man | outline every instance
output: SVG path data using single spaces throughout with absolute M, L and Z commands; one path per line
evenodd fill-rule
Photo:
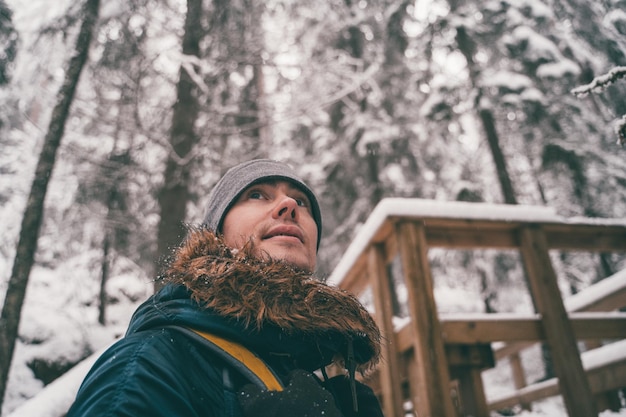
M 383 416 L 378 402 L 370 389 L 354 380 L 354 368 L 366 369 L 378 362 L 380 351 L 380 333 L 369 314 L 354 297 L 312 278 L 322 231 L 320 208 L 314 193 L 286 164 L 269 160 L 253 160 L 233 167 L 222 177 L 209 195 L 207 213 L 201 227 L 190 230 L 185 240 L 176 251 L 168 268 L 161 278 L 165 286 L 139 307 L 133 316 L 126 335 L 100 358 L 85 379 L 67 416 L 197 416 L 314 417 Z M 275 389 L 259 381 L 261 372 L 251 374 L 240 365 L 251 362 L 244 353 L 249 351 L 277 382 Z M 235 347 L 243 359 L 233 361 L 230 355 L 208 343 L 209 339 Z M 330 364 L 343 364 L 347 374 L 327 379 L 325 369 Z M 324 378 L 314 375 L 319 369 Z

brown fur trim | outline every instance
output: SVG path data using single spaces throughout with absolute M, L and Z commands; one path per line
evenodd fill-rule
M 176 252 L 164 279 L 168 282 L 185 285 L 191 292 L 196 301 L 225 317 L 238 319 L 248 327 L 262 328 L 264 324 L 270 323 L 279 327 L 289 334 L 303 334 L 313 338 L 331 332 L 343 335 L 347 340 L 357 337 L 364 340 L 372 355 L 363 366 L 368 367 L 378 361 L 380 353 L 380 332 L 371 316 L 355 297 L 344 291 L 321 282 L 305 271 L 299 270 L 283 262 L 270 260 L 260 260 L 252 256 L 252 248 L 248 246 L 241 250 L 231 250 L 209 229 L 195 229 L 190 231 L 186 239 Z

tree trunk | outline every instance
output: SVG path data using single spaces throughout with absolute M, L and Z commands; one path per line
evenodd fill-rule
M 105 325 L 106 321 L 106 311 L 107 301 L 106 284 L 108 280 L 109 274 L 109 260 L 110 240 L 109 231 L 105 231 L 105 235 L 103 243 L 103 250 L 101 268 L 101 278 L 100 287 L 98 317 L 98 321 L 101 325 Z
M 160 262 L 166 261 L 170 254 L 171 248 L 178 245 L 184 234 L 184 223 L 186 215 L 186 208 L 190 195 L 188 185 L 190 174 L 190 154 L 199 139 L 195 132 L 194 126 L 198 115 L 198 88 L 186 69 L 181 66 L 177 88 L 177 99 L 173 109 L 172 125 L 170 139 L 171 149 L 166 164 L 164 176 L 164 183 L 158 197 L 160 209 L 160 219 L 158 227 L 157 245 L 158 257 Z M 202 0 L 188 0 L 182 51 L 184 55 L 200 56 L 200 41 L 203 35 L 201 22 L 202 12 Z M 160 282 L 155 280 L 155 289 L 160 288 Z
M 259 148 L 259 156 L 265 158 L 269 158 L 271 149 L 272 142 L 270 130 L 269 117 L 267 111 L 265 85 L 265 77 L 262 63 L 256 63 L 253 68 L 254 73 L 252 82 L 255 84 L 256 93 L 256 97 L 253 97 L 256 103 L 257 116 L 256 116 L 258 128 L 255 135 L 260 145 Z M 261 61 L 260 56 L 255 60 Z
M 487 108 L 479 108 L 479 115 L 493 159 L 496 167 L 496 171 L 503 195 L 505 204 L 517 204 L 516 196 L 507 167 L 505 157 L 500 146 L 500 141 L 492 111 Z M 473 88 L 480 92 L 477 96 L 476 103 L 477 107 L 480 106 L 480 99 L 482 96 L 481 86 L 477 83 L 480 73 L 478 66 L 474 62 L 473 57 L 476 50 L 476 44 L 467 32 L 466 27 L 461 26 L 457 27 L 456 40 L 460 51 L 466 59 L 468 67 L 470 80 Z
M 496 168 L 497 174 L 499 180 L 505 203 L 515 205 L 517 202 L 515 193 L 507 167 L 504 155 L 500 146 L 499 137 L 495 126 L 495 122 L 491 110 L 483 108 L 478 112 L 482 123 Z
M 34 178 L 21 225 L 21 229 L 11 276 L 8 285 L 0 321 L 0 410 L 6 389 L 9 371 L 19 327 L 20 316 L 29 277 L 37 247 L 37 242 L 43 215 L 45 197 L 59 147 L 81 72 L 87 59 L 93 30 L 98 19 L 99 0 L 87 0 L 84 6 L 84 17 L 76 43 L 75 52 L 69 63 L 63 84 L 58 92 L 57 101 L 52 113 L 49 126 L 37 165 Z

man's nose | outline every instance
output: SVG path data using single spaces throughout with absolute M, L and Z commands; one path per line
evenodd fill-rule
M 273 214 L 275 218 L 290 218 L 295 220 L 297 217 L 297 211 L 298 205 L 295 199 L 285 195 L 280 197 L 278 201 L 274 210 Z

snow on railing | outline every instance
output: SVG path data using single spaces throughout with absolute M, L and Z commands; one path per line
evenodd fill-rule
M 461 219 L 471 219 L 525 222 L 561 222 L 565 220 L 557 215 L 553 208 L 540 206 L 513 205 L 482 203 L 440 201 L 412 198 L 385 198 L 379 202 L 365 223 L 360 228 L 357 234 L 326 282 L 332 285 L 338 285 L 365 249 L 382 224 L 390 217 L 423 217 Z

